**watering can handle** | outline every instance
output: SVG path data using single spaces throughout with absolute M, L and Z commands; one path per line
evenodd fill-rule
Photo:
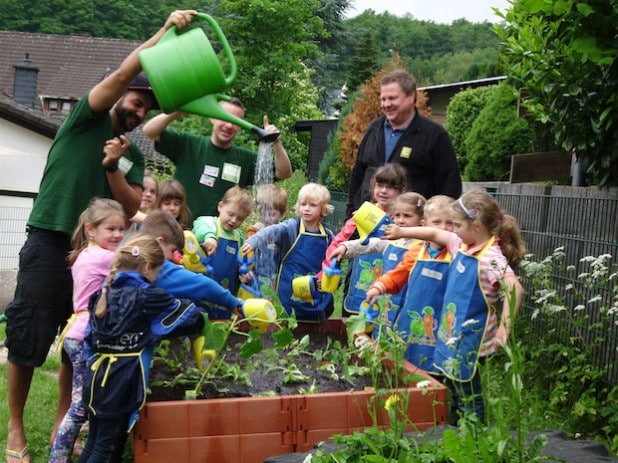
M 223 47 L 223 49 L 229 61 L 230 67 L 230 71 L 229 76 L 225 78 L 226 86 L 230 86 L 236 78 L 237 72 L 237 66 L 230 46 L 220 27 L 212 17 L 204 13 L 198 13 L 193 17 L 201 20 L 205 20 L 212 27 Z M 174 36 L 178 35 L 176 26 L 173 26 L 166 32 L 160 40 L 160 43 Z

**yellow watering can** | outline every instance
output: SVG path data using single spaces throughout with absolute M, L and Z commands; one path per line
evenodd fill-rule
M 370 237 L 380 237 L 384 235 L 386 227 L 393 222 L 387 214 L 376 205 L 366 201 L 361 206 L 353 215 L 353 219 L 357 227 L 361 244 L 366 245 Z
M 207 22 L 215 32 L 229 63 L 230 71 L 228 76 L 225 75 L 214 50 L 204 31 L 195 25 L 180 33 L 175 26 L 170 28 L 155 46 L 142 50 L 138 55 L 141 65 L 149 80 L 160 107 L 166 114 L 178 110 L 201 115 L 229 122 L 254 132 L 264 141 L 271 142 L 278 138 L 280 134 L 276 132 L 269 132 L 229 113 L 219 105 L 219 101 L 230 101 L 231 97 L 221 93 L 229 87 L 236 77 L 237 67 L 231 48 L 219 26 L 211 16 L 199 12 L 196 17 Z
M 270 325 L 276 322 L 277 318 L 277 314 L 276 310 L 270 301 L 262 298 L 249 298 L 244 301 L 241 311 L 242 315 L 250 325 L 256 328 L 259 333 L 264 333 Z

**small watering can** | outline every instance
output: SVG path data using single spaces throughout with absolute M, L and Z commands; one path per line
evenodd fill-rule
M 244 317 L 249 324 L 257 329 L 259 333 L 264 333 L 268 327 L 277 320 L 277 313 L 271 302 L 266 299 L 260 298 L 251 298 L 244 301 L 241 311 L 242 316 Z
M 244 275 L 253 269 L 255 260 L 255 255 L 254 251 L 251 251 L 247 253 L 238 252 L 237 259 L 239 266 L 238 271 L 240 275 Z
M 195 235 L 189 230 L 184 230 L 185 243 L 181 262 L 184 267 L 189 270 L 198 273 L 203 273 L 212 275 L 213 269 L 210 263 L 212 257 L 208 257 L 200 245 Z
M 335 258 L 331 260 L 330 266 L 323 267 L 323 274 L 321 282 L 321 288 L 322 292 L 330 293 L 334 293 L 337 289 L 339 285 L 341 278 L 342 274 L 342 270 L 337 267 L 338 263 L 338 259 Z
M 294 297 L 302 301 L 314 304 L 321 298 L 321 293 L 317 289 L 317 278 L 313 275 L 309 275 L 307 276 L 303 276 L 297 277 L 292 280 L 292 291 Z
M 370 304 L 366 301 L 362 301 L 360 308 L 359 313 L 361 317 L 364 316 L 365 320 L 365 332 L 368 334 L 372 332 L 375 326 L 378 317 L 380 313 L 380 309 L 378 304 L 374 302 L 375 303 Z
M 204 31 L 199 27 L 191 27 L 179 34 L 175 26 L 170 28 L 155 46 L 140 51 L 138 57 L 144 71 L 148 77 L 160 107 L 166 114 L 178 110 L 214 118 L 229 122 L 257 133 L 261 140 L 272 143 L 281 134 L 269 132 L 231 114 L 218 105 L 221 100 L 230 101 L 231 97 L 220 93 L 227 89 L 236 78 L 237 66 L 229 44 L 219 26 L 211 16 L 199 12 L 196 17 L 209 23 L 215 32 L 229 61 L 230 71 L 229 75 L 225 76 L 215 52 Z
M 365 201 L 352 217 L 356 225 L 362 245 L 367 245 L 370 237 L 379 237 L 384 236 L 385 230 L 388 225 L 393 223 L 390 217 L 384 211 L 374 204 Z

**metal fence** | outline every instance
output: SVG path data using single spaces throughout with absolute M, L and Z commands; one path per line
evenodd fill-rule
M 618 263 L 618 195 L 615 190 L 603 191 L 596 188 L 583 188 L 531 185 L 493 184 L 481 186 L 494 195 L 504 211 L 517 218 L 529 251 L 533 255 L 532 260 L 539 262 L 551 255 L 556 248 L 564 247 L 564 265 L 553 268 L 551 287 L 556 288 L 561 300 L 565 301 L 570 312 L 560 312 L 551 317 L 553 326 L 546 326 L 547 319 L 536 327 L 535 333 L 541 337 L 560 324 L 568 329 L 558 330 L 566 336 L 579 336 L 592 345 L 594 340 L 591 363 L 598 368 L 607 368 L 606 380 L 612 384 L 618 384 L 618 316 L 600 313 L 599 306 L 610 307 L 615 303 L 617 281 L 597 281 L 592 289 L 584 287 L 578 275 L 589 270 L 589 264 L 580 260 L 587 256 L 611 255 L 607 264 L 615 273 Z M 530 315 L 536 308 L 534 293 L 530 290 L 531 282 L 522 277 L 522 283 L 526 291 L 522 308 L 523 313 Z M 586 319 L 586 326 L 575 325 L 574 320 L 580 321 Z M 603 330 L 594 327 L 602 320 Z

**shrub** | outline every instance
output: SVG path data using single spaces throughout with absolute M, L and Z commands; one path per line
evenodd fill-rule
M 473 124 L 479 114 L 486 105 L 489 98 L 497 88 L 496 86 L 484 86 L 486 87 L 470 88 L 455 94 L 448 104 L 447 111 L 446 121 L 444 125 L 450 136 L 456 153 L 461 171 L 464 171 L 467 164 L 467 155 L 465 141 L 469 134 Z
M 518 96 L 515 88 L 503 82 L 494 90 L 488 99 L 487 104 L 480 112 L 473 124 L 470 132 L 465 142 L 465 148 L 467 163 L 464 172 L 464 178 L 469 181 L 491 181 L 508 179 L 511 155 L 524 153 L 532 151 L 534 137 L 532 128 L 526 120 L 517 116 L 517 102 Z

